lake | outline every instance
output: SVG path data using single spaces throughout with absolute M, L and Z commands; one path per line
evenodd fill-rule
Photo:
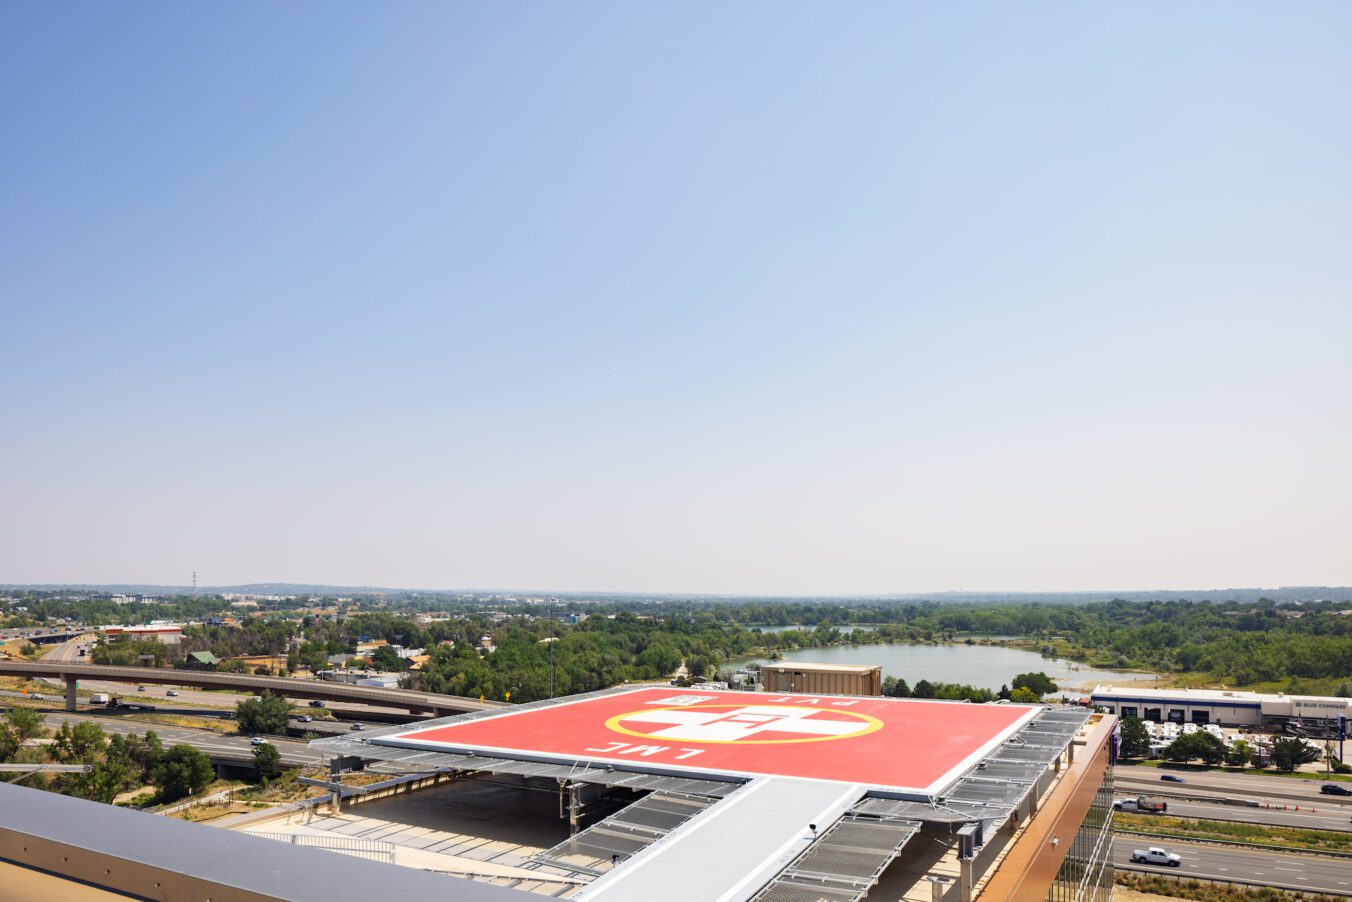
M 1097 670 L 1073 661 L 1044 657 L 1038 653 L 1007 647 L 957 644 L 889 643 L 885 644 L 800 649 L 784 651 L 780 662 L 803 661 L 827 664 L 882 665 L 884 675 L 904 679 L 913 686 L 920 678 L 935 682 L 961 683 L 994 690 L 1011 683 L 1015 674 L 1043 671 L 1064 690 L 1138 679 L 1153 679 L 1155 675 L 1148 673 Z M 766 658 L 748 658 L 728 662 L 719 666 L 735 669 L 753 661 L 763 664 L 775 663 Z

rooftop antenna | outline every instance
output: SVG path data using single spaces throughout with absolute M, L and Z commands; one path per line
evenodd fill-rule
M 195 598 L 197 595 L 197 576 L 196 571 L 193 571 L 192 576 L 192 596 Z

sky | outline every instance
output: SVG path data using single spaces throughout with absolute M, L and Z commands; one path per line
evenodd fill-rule
M 0 12 L 0 583 L 226 583 L 280 581 L 415 587 L 814 595 L 1352 584 L 1352 69 L 1349 4 L 445 3 L 9 3 Z

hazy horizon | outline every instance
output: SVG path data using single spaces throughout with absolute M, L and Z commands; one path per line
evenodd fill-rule
M 800 5 L 669 7 L 614 3 L 521 7 L 407 3 L 394 8 L 299 2 L 276 6 L 9 4 L 0 9 L 0 106 L 9 127 L 0 151 L 6 201 L 0 211 L 0 581 L 248 582 L 251 574 L 324 574 L 337 585 L 552 585 L 552 591 L 831 596 L 982 592 L 1141 591 L 1352 584 L 1352 354 L 1352 167 L 1350 5 L 1156 7 Z
M 225 584 L 199 584 L 195 591 L 204 593 L 250 590 L 257 592 L 280 591 L 301 594 L 363 593 L 454 594 L 482 595 L 501 594 L 548 596 L 576 599 L 619 597 L 623 598 L 802 601 L 908 601 L 981 598 L 1103 600 L 1120 597 L 1130 600 L 1142 600 L 1145 596 L 1188 600 L 1190 596 L 1228 596 L 1240 602 L 1253 600 L 1243 597 L 1266 593 L 1284 596 L 1280 601 L 1291 601 L 1294 594 L 1306 601 L 1338 600 L 1337 595 L 1352 593 L 1352 586 L 1257 586 L 1183 589 L 1167 587 L 1139 588 L 1102 588 L 1049 591 L 1045 590 L 967 590 L 961 589 L 912 592 L 835 594 L 794 594 L 656 591 L 637 589 L 597 590 L 578 589 L 564 590 L 524 586 L 462 586 L 458 587 L 367 585 L 343 585 L 328 583 L 254 580 L 248 582 Z M 123 583 L 12 583 L 0 582 L 0 590 L 21 589 L 37 591 L 90 590 L 119 591 L 154 590 L 187 593 L 194 588 L 189 584 L 133 582 Z

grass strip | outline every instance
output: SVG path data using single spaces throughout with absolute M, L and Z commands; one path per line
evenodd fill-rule
M 1352 833 L 1249 823 L 1146 815 L 1129 812 L 1119 812 L 1114 814 L 1114 824 L 1119 829 L 1176 837 L 1181 839 L 1235 841 L 1278 847 L 1299 851 L 1317 851 L 1352 852 Z

